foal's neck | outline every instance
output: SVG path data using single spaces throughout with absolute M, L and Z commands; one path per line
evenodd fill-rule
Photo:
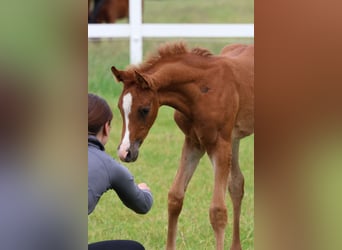
M 159 84 L 158 89 L 159 99 L 160 105 L 165 105 L 170 106 L 181 112 L 190 118 L 191 115 L 192 105 L 194 104 L 196 96 L 197 96 L 200 90 L 200 83 L 203 82 L 205 72 L 209 69 L 202 64 L 196 66 L 184 63 L 171 63 L 164 66 L 154 74 L 154 77 Z

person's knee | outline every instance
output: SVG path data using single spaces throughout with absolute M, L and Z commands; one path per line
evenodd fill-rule
M 145 250 L 144 246 L 140 243 L 136 241 L 130 240 L 107 240 L 109 241 L 104 241 L 92 243 L 88 245 L 88 250 Z

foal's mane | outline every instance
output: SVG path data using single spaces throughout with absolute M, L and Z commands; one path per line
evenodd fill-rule
M 142 63 L 137 66 L 133 65 L 126 69 L 129 71 L 136 71 L 143 72 L 148 70 L 149 69 L 158 62 L 163 59 L 168 58 L 172 56 L 179 55 L 190 54 L 197 55 L 203 57 L 209 57 L 213 55 L 210 51 L 204 48 L 201 48 L 197 47 L 190 50 L 188 48 L 185 42 L 181 41 L 180 42 L 168 43 L 166 43 L 160 46 L 159 47 L 156 53 L 152 54 Z

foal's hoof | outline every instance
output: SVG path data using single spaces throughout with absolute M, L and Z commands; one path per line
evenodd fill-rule
M 231 246 L 230 250 L 242 250 L 241 245 L 233 245 L 235 246 Z

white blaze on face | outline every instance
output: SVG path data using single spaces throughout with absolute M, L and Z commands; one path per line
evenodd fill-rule
M 125 126 L 125 133 L 121 143 L 119 149 L 118 153 L 120 158 L 123 159 L 126 157 L 128 152 L 126 151 L 128 150 L 130 146 L 129 135 L 130 134 L 129 129 L 129 115 L 131 111 L 132 103 L 132 97 L 131 93 L 128 93 L 123 97 L 122 106 L 124 114 Z

